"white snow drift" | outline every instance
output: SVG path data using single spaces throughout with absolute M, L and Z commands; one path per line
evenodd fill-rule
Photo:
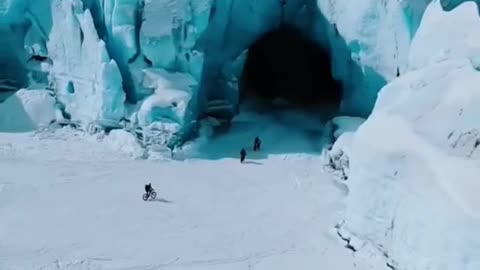
M 49 133 L 41 133 L 36 136 L 0 134 L 0 269 L 18 270 L 29 269 L 63 270 L 120 269 L 246 269 L 250 268 L 288 270 L 292 269 L 315 270 L 321 266 L 331 269 L 382 270 L 386 268 L 380 259 L 354 256 L 336 236 L 333 228 L 339 211 L 343 209 L 344 194 L 329 175 L 322 172 L 319 157 L 302 154 L 274 156 L 244 164 L 239 163 L 237 158 L 227 158 L 217 161 L 205 159 L 180 162 L 167 162 L 133 161 L 109 148 L 105 142 L 100 142 L 93 137 L 68 129 L 62 129 Z M 158 194 L 157 199 L 146 202 L 142 201 L 143 187 L 150 181 Z M 115 133 L 103 138 L 114 137 L 126 144 L 126 133 Z M 231 135 L 232 142 L 242 143 L 242 139 Z
M 478 164 L 480 139 L 478 116 L 480 99 L 479 85 L 480 75 L 471 62 L 480 41 L 478 12 L 474 3 L 465 3 L 451 12 L 443 12 L 438 2 L 432 2 L 428 8 L 412 45 L 409 66 L 414 70 L 392 82 L 382 89 L 372 114 L 355 134 L 347 133 L 338 140 L 330 155 L 334 162 L 334 166 L 346 173 L 349 190 L 348 207 L 342 231 L 348 237 L 359 239 L 357 246 L 361 248 L 362 243 L 373 243 L 391 259 L 394 266 L 400 269 L 454 269 L 471 270 L 480 268 L 480 211 L 478 195 L 480 188 Z

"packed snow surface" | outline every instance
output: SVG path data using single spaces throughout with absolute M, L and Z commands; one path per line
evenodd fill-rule
M 369 253 L 353 256 L 336 235 L 335 223 L 343 208 L 344 189 L 330 176 L 322 171 L 319 157 L 305 154 L 273 155 L 263 159 L 250 159 L 242 165 L 236 157 L 217 160 L 190 159 L 185 161 L 133 161 L 130 156 L 113 149 L 103 141 L 109 137 L 90 136 L 66 128 L 61 130 L 36 133 L 12 134 L 0 134 L 0 239 L 0 269 L 75 269 L 80 270 L 105 269 L 316 269 L 323 267 L 330 269 L 385 269 L 386 265 Z M 157 199 L 146 202 L 141 200 L 144 184 L 152 183 L 158 194 Z M 117 139 L 125 135 L 116 134 Z

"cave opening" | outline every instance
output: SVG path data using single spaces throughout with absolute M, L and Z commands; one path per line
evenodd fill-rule
M 319 154 L 331 140 L 331 135 L 326 124 L 329 120 L 338 114 L 343 95 L 342 83 L 332 78 L 330 53 L 298 29 L 287 26 L 281 26 L 262 35 L 249 47 L 245 57 L 242 70 L 238 78 L 238 102 L 237 113 L 233 118 L 223 122 L 208 122 L 207 126 L 214 127 L 207 132 L 209 139 L 205 145 L 200 146 L 201 158 L 209 158 L 238 157 L 241 147 L 247 150 L 249 159 L 262 159 L 269 155 L 290 153 L 313 154 Z M 262 151 L 253 151 L 253 141 L 258 135 L 263 142 Z
M 292 27 L 286 26 L 281 26 L 265 34 L 258 39 L 249 48 L 242 73 L 239 82 L 239 98 L 241 106 L 254 103 L 261 106 L 248 106 L 254 108 L 268 110 L 276 110 L 284 108 L 308 111 L 321 111 L 325 114 L 332 115 L 338 110 L 342 97 L 342 82 L 333 79 L 331 71 L 331 60 L 327 51 L 300 31 Z

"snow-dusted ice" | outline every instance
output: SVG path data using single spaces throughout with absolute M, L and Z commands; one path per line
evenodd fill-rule
M 0 132 L 24 132 L 47 126 L 56 119 L 55 100 L 48 92 L 43 89 L 22 89 L 17 91 L 14 95 L 8 97 L 0 106 Z
M 349 180 L 345 181 L 350 189 L 343 229 L 345 233 L 359 240 L 357 245 L 361 247 L 365 242 L 374 243 L 391 257 L 393 267 L 409 269 L 480 269 L 480 212 L 478 194 L 480 187 L 478 179 L 480 172 L 478 164 L 478 117 L 479 75 L 477 65 L 479 35 L 476 26 L 480 21 L 475 3 L 465 3 L 450 12 L 443 11 L 438 1 L 430 4 L 427 8 L 410 51 L 409 72 L 388 84 L 380 92 L 373 112 L 355 133 L 347 132 L 340 137 L 330 152 L 333 167 Z

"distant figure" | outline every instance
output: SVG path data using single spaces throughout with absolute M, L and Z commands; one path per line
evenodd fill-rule
M 153 189 L 152 188 L 151 183 L 147 184 L 149 185 L 145 185 L 145 190 L 147 194 L 147 198 L 149 197 Z
M 243 147 L 240 152 L 240 162 L 243 163 L 246 157 L 247 153 L 245 149 Z
M 255 151 L 259 151 L 261 146 L 261 141 L 258 136 L 257 136 L 254 141 L 254 145 L 253 150 Z
M 145 189 L 146 193 L 142 195 L 143 200 L 146 201 L 150 199 L 153 200 L 155 199 L 157 195 L 150 182 L 148 185 L 145 185 Z

